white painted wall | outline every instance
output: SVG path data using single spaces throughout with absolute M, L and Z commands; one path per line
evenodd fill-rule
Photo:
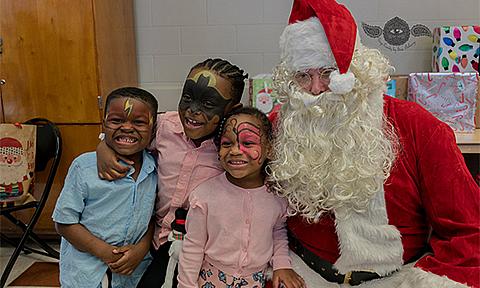
M 176 110 L 183 83 L 190 68 L 195 64 L 209 57 L 219 57 L 224 58 L 243 68 L 252 76 L 262 73 L 269 73 L 279 60 L 278 39 L 287 22 L 292 4 L 291 0 L 135 0 L 135 24 L 140 86 L 156 94 L 160 104 L 160 110 Z M 393 52 L 380 45 L 377 39 L 368 38 L 360 27 L 361 22 L 383 27 L 385 22 L 396 16 L 406 20 L 410 25 L 423 24 L 431 28 L 446 25 L 465 25 L 480 24 L 480 0 L 338 0 L 348 7 L 357 20 L 363 43 L 367 46 L 380 49 L 396 68 L 396 74 L 430 71 L 431 47 L 431 39 L 426 37 L 413 38 L 415 45 L 405 51 Z

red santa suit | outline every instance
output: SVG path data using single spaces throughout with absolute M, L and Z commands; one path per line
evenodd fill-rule
M 399 143 L 389 178 L 367 197 L 365 209 L 361 211 L 347 208 L 352 203 L 345 200 L 343 205 L 331 206 L 330 214 L 320 214 L 319 222 L 307 223 L 301 215 L 291 218 L 288 223 L 291 239 L 293 267 L 306 281 L 308 287 L 336 287 L 352 284 L 362 287 L 480 287 L 480 191 L 466 167 L 462 156 L 456 144 L 454 133 L 448 126 L 414 103 L 399 100 L 384 96 L 384 119 L 391 124 Z M 280 39 L 282 64 L 274 72 L 278 96 L 288 96 L 286 109 L 282 109 L 279 130 L 290 134 L 285 138 L 277 137 L 282 143 L 276 146 L 280 158 L 271 162 L 272 180 L 282 185 L 278 191 L 286 197 L 293 208 L 300 214 L 305 207 L 320 206 L 329 194 L 340 188 L 329 182 L 327 188 L 307 181 L 325 183 L 326 179 L 299 178 L 323 163 L 321 159 L 309 166 L 311 170 L 299 172 L 289 168 L 303 163 L 291 163 L 286 155 L 301 144 L 303 130 L 297 136 L 292 134 L 292 123 L 301 122 L 298 117 L 303 108 L 330 101 L 328 97 L 334 97 L 346 107 L 357 105 L 358 110 L 365 111 L 374 103 L 380 103 L 370 115 L 380 115 L 382 88 L 388 75 L 386 60 L 378 52 L 367 52 L 359 42 L 356 24 L 347 8 L 331 0 L 295 0 L 289 22 Z M 328 79 L 329 96 L 315 95 L 308 85 L 298 88 L 297 72 L 320 78 L 319 68 L 334 68 Z M 294 185 L 311 185 L 325 190 L 314 191 L 316 202 L 298 205 L 297 191 L 308 193 L 315 188 Z M 314 123 L 294 127 L 311 131 L 321 131 L 326 135 L 330 129 Z M 318 106 L 319 110 L 311 109 L 306 115 L 319 112 L 329 116 L 323 109 L 330 106 Z M 367 190 L 365 184 L 352 192 Z M 358 95 L 368 97 L 360 103 Z M 363 133 L 360 126 L 358 135 Z M 371 57 L 363 59 L 359 55 Z M 356 143 L 362 147 L 366 143 Z M 294 191 L 292 187 L 301 187 Z M 309 142 L 310 147 L 317 148 Z
M 427 277 L 429 272 L 446 277 L 460 283 L 465 283 L 473 287 L 480 287 L 480 191 L 465 165 L 463 158 L 456 144 L 453 131 L 445 124 L 415 103 L 398 100 L 385 95 L 384 102 L 384 113 L 395 129 L 401 146 L 390 175 L 384 186 L 386 208 L 389 224 L 394 225 L 400 233 L 403 250 L 402 260 L 406 263 L 417 260 L 413 266 L 427 272 L 423 275 L 419 270 L 417 277 Z M 305 247 L 321 258 L 333 264 L 342 256 L 333 214 L 322 217 L 318 223 L 308 224 L 299 216 L 292 217 L 288 222 L 289 229 L 295 238 Z M 381 287 L 395 287 L 388 284 L 380 286 L 380 282 L 389 283 L 387 278 L 395 278 L 395 271 L 391 276 L 371 281 L 370 285 L 377 284 Z M 368 247 L 364 247 L 367 251 L 357 251 L 374 254 L 380 251 L 368 251 Z M 416 282 L 413 275 L 412 283 Z M 370 287 L 367 281 L 364 285 Z M 423 255 L 427 250 L 431 252 Z

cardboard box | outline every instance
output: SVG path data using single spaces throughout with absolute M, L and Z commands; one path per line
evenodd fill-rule
M 437 72 L 479 72 L 480 46 L 480 26 L 476 25 L 472 26 L 446 26 L 434 28 L 433 33 L 432 71 Z
M 407 100 L 416 102 L 429 111 L 435 116 L 450 126 L 455 132 L 467 132 L 472 133 L 475 129 L 475 112 L 477 103 L 478 91 L 478 73 L 411 73 L 409 76 L 409 91 Z

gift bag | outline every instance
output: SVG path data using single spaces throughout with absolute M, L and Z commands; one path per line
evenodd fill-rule
M 469 26 L 446 26 L 434 28 L 433 33 L 433 42 L 432 65 L 433 72 L 479 72 L 480 48 L 480 25 L 471 25 Z
M 476 104 L 478 77 L 478 73 L 411 73 L 409 76 L 409 92 L 407 100 L 416 102 L 430 112 L 439 119 L 446 123 L 456 132 L 467 132 L 472 133 L 475 129 L 474 119 Z
M 268 116 L 271 113 L 281 108 L 281 103 L 274 92 L 272 88 L 272 79 L 271 75 L 267 74 L 261 74 L 249 79 L 249 90 L 250 102 L 251 106 L 256 108 L 263 112 Z
M 29 193 L 32 189 L 33 184 L 32 179 L 34 173 L 35 165 L 36 137 L 36 125 L 10 124 L 0 124 L 0 203 L 11 202 L 24 202 L 25 199 L 30 198 Z

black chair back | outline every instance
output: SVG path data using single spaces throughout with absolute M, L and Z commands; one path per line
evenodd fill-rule
M 46 181 L 44 190 L 42 194 L 42 198 L 48 196 L 60 161 L 62 150 L 62 141 L 60 132 L 57 126 L 49 120 L 42 118 L 32 118 L 24 123 L 37 126 L 36 143 L 35 170 L 36 172 L 45 170 L 49 161 L 53 158 L 53 162 L 50 168 L 49 176 Z

